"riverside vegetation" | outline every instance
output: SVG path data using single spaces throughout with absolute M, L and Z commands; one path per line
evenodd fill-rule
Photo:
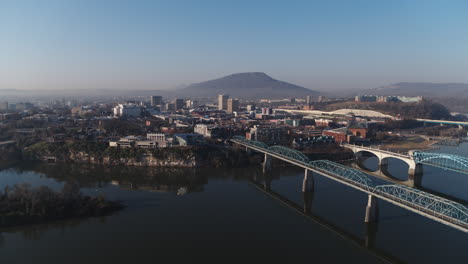
M 63 162 L 89 163 L 96 164 L 148 166 L 165 167 L 231 167 L 252 165 L 258 163 L 257 159 L 236 148 L 213 145 L 207 145 L 183 147 L 144 149 L 133 147 L 124 148 L 114 147 L 108 147 L 108 143 L 100 142 L 50 143 L 40 142 L 23 149 L 23 159 L 30 160 L 43 160 L 47 157 L 52 157 L 58 161 Z
M 107 215 L 124 207 L 119 201 L 108 201 L 102 196 L 95 197 L 83 196 L 78 185 L 73 183 L 66 183 L 61 191 L 57 192 L 46 186 L 41 186 L 34 189 L 27 184 L 18 184 L 11 187 L 5 187 L 4 191 L 0 193 L 0 226 L 5 227 L 19 225 L 40 223 L 49 221 L 80 217 L 100 216 Z

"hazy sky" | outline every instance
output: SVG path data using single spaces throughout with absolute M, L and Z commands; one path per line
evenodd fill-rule
M 292 1 L 219 0 L 207 1 L 200 0 L 184 1 L 175 0 L 159 1 L 79 0 L 73 1 L 23 0 L 0 0 L 0 89 L 12 88 L 21 89 L 89 89 L 100 88 L 163 89 L 206 80 L 237 72 L 262 71 L 277 79 L 291 82 L 313 89 L 371 88 L 402 81 L 453 82 L 468 82 L 468 0 L 415 1 L 378 0 L 360 1 L 356 0 Z

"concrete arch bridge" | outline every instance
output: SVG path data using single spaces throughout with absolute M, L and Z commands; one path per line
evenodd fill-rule
M 361 157 L 365 152 L 370 153 L 376 156 L 378 160 L 378 170 L 374 172 L 367 172 L 390 181 L 401 183 L 412 187 L 416 186 L 420 186 L 423 174 L 423 165 L 426 165 L 460 173 L 468 174 L 468 158 L 451 154 L 416 151 L 409 151 L 408 154 L 397 153 L 380 149 L 366 147 L 357 145 L 347 144 L 342 144 L 342 146 L 351 150 L 352 150 L 356 157 Z M 390 158 L 393 158 L 402 161 L 408 165 L 408 179 L 401 181 L 396 180 L 389 175 L 388 170 L 388 162 Z

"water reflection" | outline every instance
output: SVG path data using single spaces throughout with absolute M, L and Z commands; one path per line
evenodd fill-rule
M 300 214 L 316 224 L 317 224 L 345 240 L 353 245 L 365 250 L 382 261 L 393 263 L 403 263 L 402 261 L 393 255 L 376 248 L 376 237 L 378 229 L 378 223 L 363 223 L 365 226 L 364 238 L 360 238 L 335 224 L 333 222 L 313 213 L 312 207 L 314 198 L 313 179 L 305 183 L 309 186 L 303 193 L 303 205 L 301 205 L 272 190 L 270 185 L 265 184 L 270 177 L 268 172 L 263 176 L 263 181 L 259 182 L 257 179 L 253 179 L 249 182 L 259 190 L 266 194 L 270 197 L 282 203 L 282 204 Z
M 106 218 L 94 218 L 78 219 L 33 226 L 23 226 L 6 230 L 0 230 L 1 260 L 41 256 L 44 247 L 52 247 L 64 252 L 54 263 L 62 263 L 72 256 L 80 255 L 99 256 L 116 254 L 113 249 L 125 244 L 125 251 L 130 256 L 147 254 L 149 260 L 164 254 L 177 254 L 182 247 L 188 253 L 206 252 L 211 255 L 214 247 L 219 255 L 228 254 L 233 248 L 244 254 L 257 254 L 272 260 L 291 252 L 305 260 L 312 254 L 318 259 L 326 259 L 330 262 L 346 262 L 353 253 L 357 262 L 371 255 L 384 262 L 400 262 L 399 258 L 413 262 L 437 263 L 460 251 L 463 256 L 452 257 L 452 263 L 460 260 L 466 254 L 458 249 L 466 247 L 466 236 L 455 231 L 390 205 L 381 202 L 383 217 L 379 223 L 366 225 L 363 220 L 364 196 L 330 180 L 316 175 L 304 185 L 304 170 L 290 167 L 276 167 L 264 176 L 260 168 L 220 169 L 173 169 L 95 166 L 72 164 L 22 164 L 0 172 L 0 186 L 7 179 L 10 183 L 35 180 L 39 184 L 58 184 L 76 180 L 86 192 L 100 190 L 110 199 L 122 200 L 128 207 L 124 210 Z M 432 247 L 431 238 L 436 238 L 443 245 L 451 245 L 441 250 L 427 253 L 425 249 Z M 17 247 L 30 247 L 27 256 L 17 256 Z M 292 213 L 278 205 L 277 200 L 298 213 Z M 254 248 L 259 243 L 264 243 L 264 248 Z M 96 259 L 86 263 L 101 263 Z M 337 253 L 328 253 L 324 248 Z
M 60 183 L 71 182 L 77 182 L 81 188 L 98 189 L 110 186 L 115 186 L 125 190 L 129 190 L 155 192 L 167 192 L 182 195 L 193 192 L 203 192 L 205 184 L 208 184 L 208 178 L 238 181 L 245 181 L 251 178 L 255 178 L 262 173 L 260 169 L 245 168 L 241 168 L 225 170 L 217 170 L 217 174 L 213 174 L 211 168 L 165 168 L 143 167 L 117 166 L 111 166 L 75 164 L 57 164 L 35 163 L 26 163 L 14 168 L 16 174 L 21 174 L 28 173 L 32 171 L 38 175 L 45 176 Z M 270 185 L 272 179 L 277 179 L 280 177 L 279 173 L 270 173 L 268 179 Z
M 104 216 L 84 218 L 75 218 L 64 220 L 55 221 L 29 225 L 24 225 L 12 227 L 4 228 L 0 228 L 0 247 L 7 241 L 2 234 L 20 234 L 24 239 L 31 240 L 40 240 L 48 231 L 53 230 L 58 230 L 64 232 L 69 229 L 91 221 L 98 223 L 103 225 L 107 223 L 107 218 L 113 215 L 107 215 L 109 216 Z

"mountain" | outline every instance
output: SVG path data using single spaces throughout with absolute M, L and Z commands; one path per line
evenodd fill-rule
M 438 97 L 453 97 L 464 96 L 468 94 L 468 84 L 458 83 L 434 83 L 412 82 L 403 82 L 380 87 L 371 89 L 362 90 L 357 93 L 360 95 L 370 94 L 379 95 L 386 95 L 409 96 L 415 96 Z
M 274 98 L 295 97 L 309 95 L 317 95 L 318 92 L 296 85 L 274 79 L 263 72 L 249 72 L 245 73 L 238 73 L 229 75 L 221 78 L 198 83 L 192 84 L 183 89 L 179 90 L 182 94 L 189 96 L 204 97 L 212 97 L 221 94 L 227 94 L 232 97 L 251 98 Z

